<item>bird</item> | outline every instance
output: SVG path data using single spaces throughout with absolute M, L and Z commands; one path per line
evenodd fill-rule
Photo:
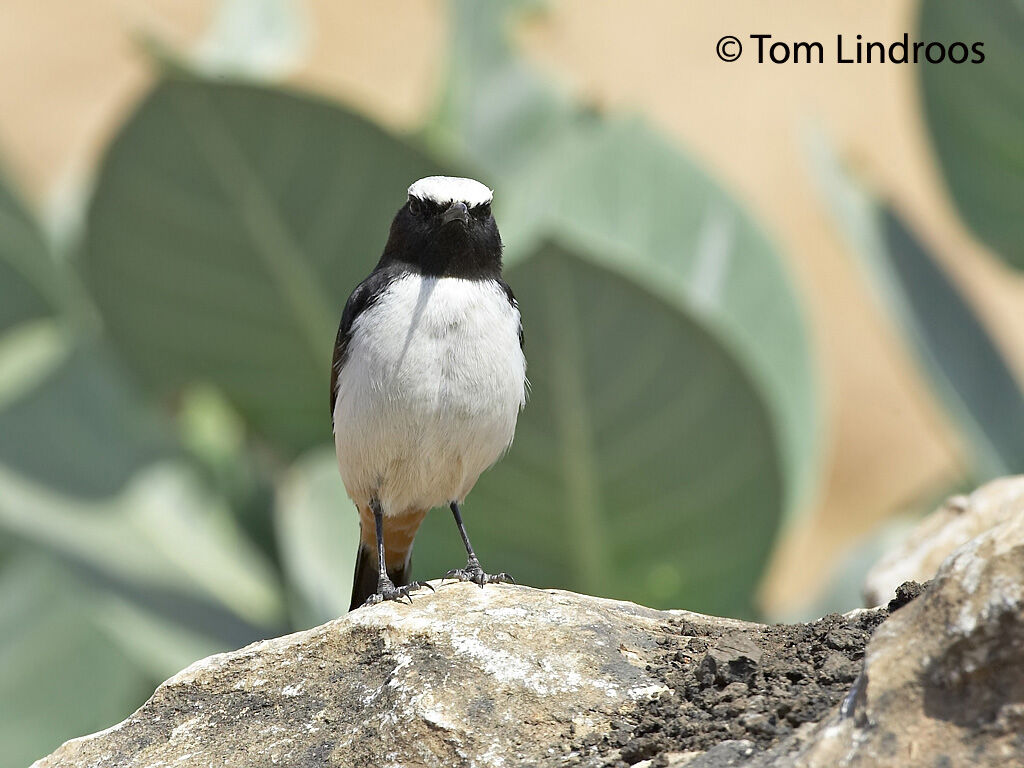
M 483 584 L 515 583 L 507 573 L 485 573 L 467 535 L 460 507 L 482 473 L 509 449 L 528 389 L 519 303 L 502 276 L 502 240 L 491 209 L 493 190 L 469 177 L 429 176 L 409 185 L 406 200 L 394 217 L 382 255 L 370 275 L 357 286 L 344 305 L 334 347 L 330 399 L 338 467 L 346 492 L 359 511 L 360 543 L 356 559 L 350 610 L 388 600 L 411 600 L 410 593 L 431 585 L 410 580 L 413 539 L 429 509 L 449 506 L 467 554 L 466 566 L 448 571 L 443 577 Z

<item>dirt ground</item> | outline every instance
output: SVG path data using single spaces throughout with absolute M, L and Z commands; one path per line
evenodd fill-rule
M 719 633 L 680 618 L 664 628 L 669 634 L 661 643 L 665 651 L 651 669 L 672 692 L 650 702 L 634 715 L 613 723 L 611 731 L 604 735 L 592 734 L 580 746 L 581 764 L 621 768 L 653 757 L 653 766 L 664 764 L 667 752 L 703 752 L 719 745 L 724 765 L 741 765 L 750 757 L 770 747 L 804 723 L 821 721 L 846 697 L 860 671 L 866 646 L 871 636 L 889 615 L 920 595 L 926 586 L 910 582 L 901 586 L 887 608 L 862 611 L 851 617 L 833 614 L 807 624 L 765 626 L 761 630 Z

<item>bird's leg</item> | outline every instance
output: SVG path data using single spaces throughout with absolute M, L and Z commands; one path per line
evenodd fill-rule
M 495 575 L 491 575 L 484 572 L 474 551 L 465 529 L 459 506 L 457 501 L 451 501 L 450 507 L 464 544 L 467 554 L 467 564 L 465 568 L 453 569 L 447 572 L 444 578 L 450 578 L 462 581 L 471 581 L 483 587 L 484 583 L 515 583 L 514 579 L 508 574 L 503 572 Z
M 411 603 L 410 592 L 426 587 L 433 591 L 433 587 L 425 582 L 415 581 L 397 588 L 388 575 L 385 563 L 385 553 L 383 533 L 383 515 L 380 503 L 376 497 L 369 501 L 373 514 L 375 527 L 378 558 L 378 584 L 376 593 L 368 597 L 363 605 L 372 605 L 387 600 L 399 601 L 404 597 Z

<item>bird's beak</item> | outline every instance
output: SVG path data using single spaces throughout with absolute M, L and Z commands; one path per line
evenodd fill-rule
M 464 225 L 468 223 L 469 219 L 469 213 L 466 204 L 461 202 L 453 202 L 442 215 L 442 226 L 454 221 L 459 221 Z

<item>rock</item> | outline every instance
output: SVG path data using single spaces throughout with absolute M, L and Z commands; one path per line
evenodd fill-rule
M 768 626 L 527 587 L 448 584 L 408 605 L 388 603 L 357 611 L 326 625 L 200 661 L 160 686 L 149 701 L 123 723 L 99 734 L 69 742 L 36 764 L 40 768 L 126 768 L 130 766 L 410 766 L 686 766 L 690 768 L 822 768 L 836 766 L 1024 766 L 1024 513 L 971 540 L 945 562 L 927 590 L 906 585 L 889 610 L 860 610 L 804 624 Z
M 448 584 L 407 604 L 387 603 L 359 610 L 326 625 L 199 661 L 163 684 L 140 710 L 118 726 L 93 736 L 69 742 L 36 765 L 40 768 L 63 766 L 121 767 L 162 765 L 197 766 L 219 765 L 370 766 L 503 765 L 513 755 L 521 761 L 555 761 L 593 736 L 611 732 L 615 718 L 668 689 L 645 666 L 658 650 L 665 622 L 684 617 L 695 626 L 710 628 L 713 620 L 697 614 L 659 612 L 627 603 L 519 587 Z M 744 627 L 742 622 L 726 621 L 728 629 Z
M 749 758 L 757 752 L 757 746 L 750 741 L 738 740 L 722 742 L 706 752 L 693 754 L 668 761 L 668 768 L 739 768 L 749 762 Z
M 863 589 L 866 606 L 882 605 L 891 597 L 898 586 L 905 582 L 925 582 L 934 576 L 942 562 L 956 549 L 975 537 L 1017 515 L 1024 515 L 1024 475 L 991 481 L 968 496 L 961 495 L 952 497 L 915 527 L 903 543 L 886 554 L 869 572 Z
M 494 766 L 639 763 L 668 752 L 699 754 L 713 748 L 708 765 L 727 765 L 749 751 L 769 746 L 804 722 L 815 722 L 837 706 L 851 684 L 871 630 L 885 617 L 884 611 L 830 617 L 810 625 L 770 627 L 682 611 L 657 611 L 622 602 L 523 587 L 450 584 L 417 596 L 412 605 L 388 603 L 360 610 L 315 629 L 264 642 L 198 662 L 162 685 L 145 705 L 123 723 L 97 735 L 71 741 L 40 762 L 37 768 L 242 765 L 353 766 Z M 844 636 L 843 652 L 826 648 L 825 637 Z
M 875 766 L 995 766 L 1024 765 L 1024 514 L 1018 514 L 964 545 L 946 561 L 926 593 L 887 619 L 868 644 L 864 667 L 843 708 L 821 723 L 762 754 L 751 765 L 808 768 Z
M 721 686 L 727 686 L 732 683 L 748 683 L 757 671 L 757 666 L 762 656 L 762 651 L 756 644 L 739 633 L 733 633 L 722 638 L 704 654 L 698 668 L 698 676 L 705 685 L 715 683 Z
M 913 581 L 909 581 L 901 584 L 895 591 L 895 596 L 888 603 L 886 607 L 890 614 L 910 603 L 922 594 L 930 586 L 931 582 L 926 582 L 922 584 Z

